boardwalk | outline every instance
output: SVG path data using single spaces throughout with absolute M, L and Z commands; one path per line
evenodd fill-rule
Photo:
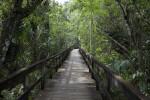
M 64 63 L 63 65 L 53 77 L 53 79 L 50 79 L 46 85 L 45 84 L 45 89 L 40 91 L 38 95 L 36 96 L 35 100 L 102 100 L 99 92 L 97 90 L 96 92 L 95 84 L 93 79 L 91 79 L 91 76 L 87 67 L 84 62 L 84 61 L 81 56 L 78 49 L 73 49 L 75 50 L 72 50 L 68 58 Z

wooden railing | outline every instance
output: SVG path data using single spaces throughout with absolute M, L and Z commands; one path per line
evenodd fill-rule
M 8 75 L 6 78 L 0 79 L 0 93 L 5 89 L 13 88 L 14 87 L 19 84 L 23 83 L 24 85 L 24 93 L 16 100 L 28 100 L 29 95 L 31 91 L 32 90 L 33 90 L 35 86 L 41 82 L 41 89 L 44 89 L 45 80 L 45 76 L 49 74 L 50 76 L 48 77 L 52 78 L 52 70 L 55 69 L 57 70 L 65 60 L 69 54 L 72 48 L 71 46 L 70 48 L 69 48 L 62 52 L 45 59 L 44 59 L 33 64 L 21 69 L 17 71 L 12 74 Z M 29 85 L 29 75 L 30 73 L 35 71 L 39 69 L 41 69 L 41 77 L 34 83 L 30 86 Z M 48 70 L 44 70 L 46 65 L 48 64 L 49 65 L 49 69 Z
M 110 94 L 111 83 L 112 85 L 113 83 L 115 87 L 116 86 L 124 95 L 126 99 L 126 96 L 128 100 L 150 100 L 149 98 L 148 98 L 144 95 L 138 90 L 131 85 L 120 77 L 121 76 L 116 75 L 114 72 L 109 69 L 104 65 L 100 62 L 98 61 L 92 56 L 81 48 L 79 46 L 79 50 L 84 59 L 86 63 L 89 68 L 89 69 L 92 74 L 92 78 L 94 78 L 96 82 L 96 88 L 98 91 L 101 86 L 104 92 L 103 99 L 110 100 L 112 100 L 112 98 Z M 102 82 L 99 76 L 100 71 L 101 72 L 104 73 L 105 76 L 107 81 L 106 82 L 106 86 L 103 85 L 105 84 L 101 84 Z

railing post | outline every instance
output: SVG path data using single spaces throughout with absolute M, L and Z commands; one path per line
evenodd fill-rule
M 89 65 L 89 71 L 91 74 L 91 65 L 90 60 L 89 60 L 88 59 Z M 90 56 L 89 58 L 90 59 Z
M 91 67 L 92 69 L 91 65 L 92 67 L 91 58 L 89 54 L 89 61 L 88 61 L 90 65 L 89 66 L 89 71 L 91 74 Z
M 66 60 L 68 53 L 68 49 L 65 53 L 65 58 Z
M 99 84 L 96 80 L 96 90 L 99 90 Z M 99 70 L 97 66 L 96 67 L 96 73 L 98 76 L 99 78 Z
M 52 78 L 52 69 L 50 72 L 50 76 L 49 76 L 51 80 Z M 52 60 L 50 63 L 50 68 L 54 67 L 53 66 Z
M 86 64 L 87 66 L 87 54 L 85 53 L 84 55 Z
M 88 61 L 87 65 L 89 69 L 90 68 L 89 63 L 89 55 L 87 55 L 87 63 Z
M 110 94 L 110 88 L 111 84 L 109 78 L 107 78 L 107 90 Z
M 91 64 L 92 63 L 91 67 L 92 65 L 92 70 L 95 70 L 93 69 L 94 67 L 94 62 L 92 60 Z M 94 79 L 94 75 L 92 71 L 92 79 Z
M 43 77 L 43 79 L 41 81 L 41 90 L 44 90 L 45 81 L 45 77 Z M 41 72 L 41 76 L 43 76 L 45 68 L 44 63 L 42 65 Z
M 57 61 L 58 58 L 55 59 L 56 65 L 56 73 L 58 70 L 58 64 L 57 66 L 58 59 Z
M 99 90 L 99 85 L 97 81 L 96 82 L 96 90 Z
M 63 57 L 63 62 L 65 60 L 66 56 L 66 52 L 64 52 Z
M 62 52 L 61 59 L 61 65 L 63 65 L 63 54 Z
M 23 83 L 24 87 L 24 92 L 27 91 L 30 86 L 29 81 L 29 75 L 26 75 L 24 78 L 24 85 Z M 29 92 L 24 99 L 24 100 L 28 100 L 29 94 Z
M 96 79 L 96 90 L 99 90 L 99 84 Z M 98 73 L 98 69 L 96 65 L 95 67 L 96 67 L 95 71 L 97 75 Z
M 64 57 L 64 51 L 61 56 L 62 58 L 62 63 L 63 65 Z
M 61 68 L 61 54 L 59 57 L 59 68 Z

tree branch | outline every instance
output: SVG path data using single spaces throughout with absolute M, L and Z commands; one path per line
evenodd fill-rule
M 126 15 L 125 11 L 124 11 L 123 7 L 119 1 L 120 0 L 116 0 L 116 2 L 120 9 L 122 13 L 124 19 L 126 23 L 128 30 L 128 34 L 131 35 L 131 30 L 130 23 L 127 16 Z
M 130 54 L 130 51 L 125 47 L 119 43 L 107 34 L 108 33 L 110 32 L 104 31 L 100 31 L 102 30 L 98 29 L 100 32 L 101 33 L 105 36 L 107 37 L 114 42 L 114 43 L 125 51 L 126 51 L 126 53 Z
M 148 21 L 144 19 L 137 6 L 135 2 L 133 3 L 135 7 L 141 18 L 141 19 L 149 25 L 150 25 L 150 21 L 149 23 Z

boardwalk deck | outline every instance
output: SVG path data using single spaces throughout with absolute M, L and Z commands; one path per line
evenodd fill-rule
M 73 49 L 75 50 L 72 50 L 68 58 L 64 63 L 63 65 L 53 77 L 53 79 L 50 79 L 45 86 L 45 89 L 40 91 L 38 95 L 36 96 L 35 100 L 102 100 L 100 94 L 96 89 L 95 83 L 93 79 L 91 79 L 91 76 L 87 67 L 85 64 L 84 60 L 83 60 L 81 55 L 80 54 L 78 49 Z

